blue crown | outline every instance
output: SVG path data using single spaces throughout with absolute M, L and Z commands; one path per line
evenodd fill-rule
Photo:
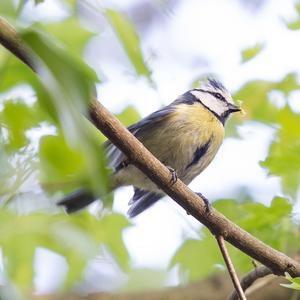
M 208 84 L 215 89 L 218 89 L 222 91 L 226 91 L 226 89 L 221 82 L 217 81 L 218 80 L 211 78 L 206 79 L 208 80 Z

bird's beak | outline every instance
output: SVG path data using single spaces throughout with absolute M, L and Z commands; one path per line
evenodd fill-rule
M 229 103 L 228 105 L 228 109 L 230 113 L 242 111 L 242 110 L 239 106 Z

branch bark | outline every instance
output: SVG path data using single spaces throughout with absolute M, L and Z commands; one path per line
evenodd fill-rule
M 230 257 L 223 237 L 221 236 L 216 236 L 216 239 L 224 260 L 227 267 L 227 269 L 231 278 L 231 280 L 234 286 L 236 295 L 237 295 L 238 299 L 243 300 L 247 300 L 243 290 L 240 283 L 236 272 L 233 264 Z
M 261 267 L 256 267 L 256 268 L 244 276 L 241 281 L 241 286 L 244 292 L 245 291 L 255 282 L 255 281 L 268 275 L 272 274 L 272 271 L 268 268 L 264 266 L 259 266 Z M 237 300 L 240 298 L 239 297 L 236 291 L 233 291 L 231 295 L 229 296 L 227 300 Z
M 5 19 L 0 16 L 0 43 L 12 53 L 27 65 L 33 70 L 35 71 L 35 69 L 33 61 L 29 53 L 29 51 L 21 40 L 17 32 Z
M 223 215 L 212 208 L 210 213 L 206 213 L 206 206 L 203 200 L 186 186 L 183 182 L 179 180 L 174 184 L 170 184 L 171 175 L 169 170 L 146 149 L 100 102 L 93 100 L 89 108 L 90 118 L 94 125 L 122 151 L 128 157 L 130 161 L 153 181 L 160 188 L 175 201 L 200 222 L 210 229 L 213 234 L 223 236 L 225 240 L 251 257 L 271 269 L 274 274 L 283 275 L 287 271 L 292 277 L 300 276 L 300 264 L 286 255 L 276 250 L 257 239 L 230 221 Z M 18 37 L 16 30 L 0 17 L 0 41 L 2 45 L 19 58 L 30 67 L 34 69 L 31 57 L 26 48 Z

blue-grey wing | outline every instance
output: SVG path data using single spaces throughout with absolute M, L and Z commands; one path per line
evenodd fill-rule
M 164 196 L 163 195 L 152 192 L 142 190 L 138 188 L 134 188 L 134 192 L 135 191 L 133 196 L 129 202 L 130 207 L 127 213 L 128 213 L 129 217 L 134 217 L 136 216 L 151 206 Z
M 175 106 L 169 105 L 151 114 L 145 118 L 134 124 L 128 127 L 128 130 L 138 139 L 143 143 L 143 139 L 147 137 L 149 132 L 153 131 L 153 126 L 158 125 L 157 123 L 164 121 L 175 109 Z M 126 164 L 126 156 L 113 144 L 109 140 L 104 143 L 109 163 L 109 165 L 113 170 L 117 171 L 123 168 Z

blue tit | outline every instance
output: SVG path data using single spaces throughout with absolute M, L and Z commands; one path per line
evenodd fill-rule
M 208 166 L 215 156 L 224 138 L 224 126 L 230 114 L 241 110 L 233 101 L 231 95 L 221 83 L 213 79 L 209 79 L 198 88 L 190 90 L 165 107 L 151 114 L 135 124 L 128 127 L 129 131 L 139 140 L 143 143 L 145 147 L 165 165 L 175 169 L 178 177 L 187 185 Z M 129 203 L 130 207 L 128 213 L 130 217 L 136 216 L 162 198 L 164 194 L 148 177 L 128 161 L 127 157 L 115 146 L 108 140 L 104 145 L 106 150 L 110 168 L 114 169 L 111 178 L 112 190 L 119 187 L 132 185 L 135 193 Z M 66 207 L 67 212 L 73 212 L 81 209 L 95 200 L 95 196 L 85 190 L 78 190 L 58 203 Z

